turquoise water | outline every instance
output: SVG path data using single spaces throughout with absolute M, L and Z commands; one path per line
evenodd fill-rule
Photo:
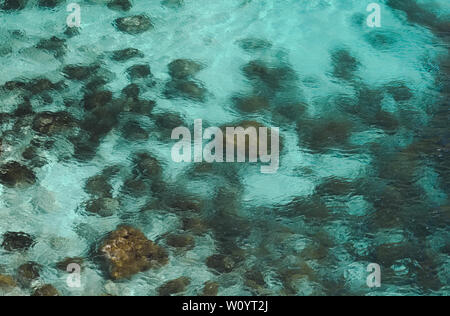
M 0 276 L 11 276 L 17 286 L 2 286 L 0 278 L 0 292 L 7 295 L 29 295 L 46 283 L 53 285 L 61 295 L 157 295 L 163 283 L 181 277 L 189 278 L 189 284 L 175 295 L 201 295 L 206 281 L 217 282 L 219 295 L 448 295 L 450 274 L 449 133 L 448 125 L 449 83 L 449 1 L 381 1 L 381 29 L 366 26 L 368 0 L 235 0 L 133 1 L 129 12 L 109 8 L 106 1 L 77 1 L 81 9 L 81 27 L 71 36 L 66 32 L 67 2 L 62 1 L 53 8 L 43 8 L 40 2 L 30 0 L 22 10 L 0 10 L 0 110 L 1 128 L 0 235 L 4 236 L 0 254 Z M 202 119 L 205 126 L 224 126 L 250 120 L 280 128 L 281 141 L 280 168 L 276 174 L 261 174 L 259 164 L 215 163 L 211 165 L 172 162 L 170 132 L 179 123 L 192 128 L 195 119 Z M 122 224 L 133 226 L 167 251 L 168 263 L 117 281 L 96 261 L 96 251 L 109 234 Z M 192 60 L 202 67 L 187 80 L 196 84 L 198 94 L 171 87 L 171 75 L 168 65 L 176 59 Z M 120 31 L 114 21 L 120 17 L 147 14 L 153 27 L 137 35 Z M 67 258 L 82 258 L 81 288 L 67 287 L 67 273 L 56 264 Z M 157 160 L 162 174 L 148 179 L 136 167 L 136 155 L 144 151 Z M 26 249 L 9 249 L 5 242 L 8 231 L 30 234 L 34 244 Z M 50 131 L 35 125 L 40 112 L 67 112 L 72 119 L 53 119 Z M 29 284 L 20 281 L 20 267 L 29 261 L 39 265 L 39 275 Z M 366 284 L 369 263 L 381 265 L 381 288 L 369 288 Z M 129 48 L 139 49 L 139 56 L 125 61 L 115 60 L 113 52 Z M 224 271 L 212 265 L 208 257 L 220 254 L 233 264 Z M 26 186 L 19 171 L 10 167 L 13 160 L 36 175 Z M 152 74 L 143 78 L 133 77 L 128 69 L 135 65 L 148 65 Z M 240 106 L 239 100 L 256 95 L 264 100 L 250 111 Z M 174 234 L 189 235 L 190 247 L 174 247 L 169 238 Z M 67 65 L 90 66 L 85 76 L 76 80 Z M 88 210 L 99 196 L 111 199 L 95 215 Z M 141 90 L 139 96 L 124 97 L 123 89 L 132 83 Z M 36 78 L 45 78 L 54 83 L 45 89 L 36 84 Z M 101 179 L 92 191 L 87 184 L 102 173 Z M 186 222 L 196 219 L 202 229 L 192 229 Z M 91 95 L 97 96 L 99 105 L 88 105 Z M 11 185 L 10 177 L 19 179 Z

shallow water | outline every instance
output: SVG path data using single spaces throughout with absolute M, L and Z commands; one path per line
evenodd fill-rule
M 448 295 L 450 274 L 449 133 L 449 1 L 381 1 L 382 28 L 369 28 L 365 22 L 369 1 L 343 0 L 218 0 L 183 0 L 179 6 L 157 1 L 133 1 L 130 11 L 112 10 L 101 0 L 78 2 L 81 8 L 81 27 L 73 37 L 66 34 L 66 1 L 52 9 L 39 7 L 39 1 L 29 1 L 23 10 L 0 10 L 0 96 L 1 142 L 0 161 L 5 174 L 11 161 L 16 161 L 36 175 L 32 185 L 10 184 L 4 175 L 0 185 L 0 232 L 4 240 L 0 253 L 0 275 L 12 276 L 18 286 L 0 287 L 5 295 L 28 295 L 44 284 L 52 284 L 62 295 L 157 295 L 167 281 L 186 276 L 190 282 L 175 295 L 201 295 L 206 281 L 217 282 L 219 295 Z M 281 143 L 280 168 L 275 174 L 261 174 L 259 164 L 216 163 L 211 165 L 172 162 L 170 131 L 181 123 L 192 128 L 195 119 L 202 119 L 205 126 L 226 126 L 249 120 L 280 128 Z M 113 280 L 95 258 L 97 250 L 110 232 L 123 223 L 137 228 L 167 252 L 169 261 L 164 266 L 139 272 L 128 278 Z M 198 90 L 183 93 L 167 66 L 176 59 L 194 60 L 202 68 L 188 79 Z M 138 35 L 121 32 L 113 22 L 118 18 L 146 14 L 154 27 Z M 81 288 L 71 288 L 66 285 L 68 273 L 57 268 L 57 263 L 67 258 L 82 257 Z M 33 238 L 33 245 L 23 250 L 6 249 L 6 232 L 25 232 Z M 147 178 L 135 158 L 142 151 L 157 159 L 162 175 Z M 35 128 L 36 117 L 44 111 L 69 113 L 72 118 L 51 121 L 51 130 Z M 39 277 L 24 286 L 17 269 L 28 261 L 40 265 Z M 381 265 L 381 288 L 369 288 L 366 284 L 369 263 Z M 126 61 L 113 60 L 113 51 L 135 47 L 141 54 Z M 170 244 L 170 234 L 191 235 L 194 245 L 179 248 Z M 107 196 L 117 208 L 99 207 L 98 214 L 89 212 L 93 200 Z M 148 64 L 152 75 L 142 79 L 130 73 L 130 66 Z M 214 267 L 208 258 L 216 253 L 226 257 L 232 268 Z M 90 66 L 84 77 L 77 81 L 67 65 Z M 133 82 L 140 90 L 139 96 L 126 97 L 122 90 Z M 51 88 L 39 88 L 34 78 L 48 78 L 53 84 Z M 241 100 L 256 95 L 265 101 L 249 105 Z M 201 222 L 196 230 L 185 223 L 193 218 Z M 24 82 L 24 87 L 12 88 L 12 81 Z M 89 184 L 95 176 L 98 181 L 89 190 Z

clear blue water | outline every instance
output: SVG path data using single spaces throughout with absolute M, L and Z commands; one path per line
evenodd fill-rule
M 448 295 L 450 274 L 449 131 L 448 127 L 449 83 L 450 5 L 446 0 L 380 0 L 382 28 L 371 29 L 365 24 L 367 0 L 183 0 L 181 5 L 134 0 L 129 11 L 112 10 L 105 1 L 81 1 L 81 28 L 72 36 L 65 34 L 68 1 L 47 9 L 30 0 L 23 10 L 0 10 L 0 137 L 1 143 L 0 162 L 4 169 L 13 160 L 35 173 L 34 185 L 10 186 L 4 176 L 0 186 L 0 233 L 5 241 L 7 232 L 24 232 L 33 237 L 34 245 L 25 250 L 0 249 L 0 275 L 13 277 L 18 286 L 0 287 L 2 295 L 28 295 L 44 284 L 51 284 L 63 295 L 157 295 L 163 283 L 184 276 L 191 281 L 178 295 L 201 295 L 206 281 L 218 283 L 218 295 Z M 171 114 L 188 127 L 199 117 L 209 126 L 223 126 L 249 120 L 280 128 L 282 145 L 280 169 L 274 174 L 261 174 L 258 164 L 214 164 L 207 166 L 171 161 Z M 161 268 L 143 271 L 123 280 L 112 280 L 94 258 L 93 251 L 120 224 L 132 225 L 167 251 L 170 262 Z M 177 59 L 190 59 L 203 66 L 190 80 L 206 88 L 203 97 L 176 97 L 167 92 L 171 79 L 168 64 Z M 89 213 L 89 204 L 96 198 L 85 185 L 111 165 L 117 169 L 102 186 L 118 206 L 107 217 Z M 134 183 L 135 156 L 143 151 L 158 159 L 163 175 L 156 181 Z M 114 23 L 117 18 L 147 14 L 154 27 L 138 35 L 121 32 Z M 67 273 L 57 268 L 57 263 L 67 258 L 82 257 L 81 288 L 71 288 L 66 285 Z M 40 112 L 68 112 L 75 120 L 54 122 L 55 132 L 39 131 L 33 125 Z M 40 265 L 40 275 L 29 285 L 20 284 L 18 268 L 29 261 Z M 378 263 L 382 269 L 381 288 L 369 288 L 366 284 L 369 263 Z M 256 95 L 269 104 L 254 111 L 243 111 L 236 99 Z M 214 253 L 226 256 L 235 263 L 230 271 L 217 271 L 207 261 Z M 192 235 L 194 246 L 180 249 L 169 243 L 171 233 Z M 86 97 L 100 91 L 110 91 L 110 98 L 100 100 L 100 111 L 86 106 Z M 113 51 L 135 47 L 142 54 L 126 61 L 113 60 Z M 133 65 L 149 64 L 152 76 L 133 79 L 127 70 Z M 85 78 L 76 80 L 68 75 L 67 65 L 92 66 Z M 140 89 L 139 101 L 127 103 L 122 90 L 133 82 Z M 182 224 L 192 217 L 204 223 L 201 233 Z M 55 86 L 42 90 L 33 85 L 35 78 L 47 78 Z M 202 200 L 197 212 L 173 206 Z M 149 104 L 154 100 L 154 106 L 134 113 L 129 104 Z M 11 88 L 11 80 L 26 83 L 23 88 Z M 129 122 L 141 126 L 137 132 Z

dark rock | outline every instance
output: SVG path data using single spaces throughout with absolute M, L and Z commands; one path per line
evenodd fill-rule
M 251 52 L 259 50 L 267 49 L 272 47 L 272 43 L 268 42 L 268 41 L 256 38 L 247 38 L 249 39 L 245 39 L 238 41 L 239 46 L 244 50 L 247 51 Z
M 168 130 L 171 132 L 174 128 L 179 127 L 184 125 L 184 121 L 182 117 L 178 114 L 172 113 L 166 113 L 162 114 L 158 114 L 154 116 L 155 120 L 155 123 L 159 129 L 163 129 Z
M 296 78 L 295 72 L 291 68 L 287 67 L 274 67 L 269 65 L 262 61 L 258 60 L 255 60 L 250 62 L 246 65 L 242 69 L 245 76 L 250 80 L 255 80 L 260 83 L 262 83 L 266 86 L 272 90 L 278 89 L 284 86 L 285 83 L 292 81 Z
M 136 175 L 143 176 L 143 177 L 156 179 L 162 176 L 162 168 L 158 160 L 149 154 L 147 153 L 138 153 L 134 161 L 135 163 L 135 167 L 133 171 Z
M 197 212 L 201 212 L 204 207 L 204 201 L 198 198 L 187 195 L 179 194 L 174 195 L 176 196 L 172 196 L 168 202 L 168 206 L 177 211 L 181 211 L 183 212 L 188 211 Z
M 150 187 L 148 183 L 141 179 L 132 177 L 124 181 L 123 188 L 124 192 L 134 197 L 142 197 L 148 195 L 151 191 Z
M 191 231 L 193 233 L 197 235 L 201 235 L 207 232 L 208 231 L 208 227 L 207 223 L 203 220 L 199 218 L 195 217 L 185 217 L 187 218 L 183 218 L 183 230 L 187 231 Z
M 3 87 L 5 89 L 9 91 L 22 90 L 27 89 L 28 86 L 26 82 L 14 80 L 13 81 L 9 81 L 4 84 Z
M 209 281 L 205 282 L 205 283 L 203 291 L 201 295 L 204 296 L 217 296 L 219 288 L 219 284 L 217 282 Z
M 323 119 L 307 122 L 302 122 L 298 124 L 298 129 L 302 138 L 311 148 L 316 150 L 329 148 L 346 144 L 352 132 L 353 124 L 349 121 L 345 119 L 325 118 L 321 118 Z
M 166 84 L 164 93 L 167 98 L 183 98 L 200 102 L 204 102 L 205 100 L 207 90 L 200 84 L 194 81 L 184 80 L 172 80 Z
M 164 0 L 160 3 L 165 6 L 173 9 L 182 7 L 184 3 L 184 0 Z
M 68 65 L 63 68 L 63 73 L 65 77 L 71 80 L 75 80 L 82 81 L 88 79 L 98 67 L 94 66 L 69 65 Z
M 231 257 L 219 254 L 215 254 L 207 258 L 206 263 L 206 265 L 210 268 L 215 270 L 220 273 L 227 273 L 231 272 L 234 268 L 235 267 L 235 263 L 233 259 Z
M 394 99 L 396 102 L 406 101 L 410 100 L 413 96 L 411 89 L 401 82 L 392 82 L 386 87 L 388 92 Z
M 44 134 L 51 135 L 58 133 L 75 126 L 75 120 L 69 113 L 65 112 L 42 112 L 37 114 L 33 121 L 32 127 L 34 131 Z
M 86 84 L 86 90 L 93 92 L 95 92 L 102 88 L 102 87 L 108 83 L 107 79 L 104 79 L 106 78 L 99 76 L 97 76 L 93 78 Z
M 114 51 L 111 58 L 116 61 L 126 61 L 133 58 L 142 58 L 145 56 L 144 55 L 140 50 L 133 48 L 128 48 L 126 49 Z
M 11 161 L 13 162 L 8 162 L 0 166 L 0 182 L 1 184 L 11 188 L 18 187 L 27 187 L 34 184 L 36 181 L 36 177 L 33 171 L 15 161 Z
M 263 110 L 269 108 L 270 104 L 268 99 L 262 96 L 252 96 L 248 97 L 238 97 L 234 99 L 234 101 L 238 109 L 244 112 L 255 112 Z
M 43 92 L 46 91 L 54 90 L 56 87 L 51 81 L 45 78 L 38 78 L 31 81 L 29 87 L 30 92 L 32 92 L 34 94 L 38 94 Z
M 168 256 L 165 250 L 157 245 L 147 238 L 142 232 L 135 228 L 127 226 L 122 226 L 108 235 L 102 242 L 99 248 L 99 255 L 103 260 L 103 264 L 110 277 L 115 280 L 128 278 L 137 273 L 153 268 L 157 268 L 168 264 Z
M 28 97 L 26 97 L 23 102 L 19 104 L 14 112 L 14 116 L 19 117 L 24 117 L 33 114 L 32 104 L 31 103 Z
M 82 268 L 84 263 L 84 259 L 79 257 L 69 258 L 71 257 L 67 258 L 66 258 L 56 264 L 56 268 L 62 271 L 67 272 L 69 265 L 74 264 L 76 264 Z
M 64 33 L 67 37 L 71 38 L 80 34 L 80 29 L 82 28 L 76 27 L 77 26 L 71 27 L 67 26 L 64 32 Z
M 257 288 L 265 287 L 266 285 L 263 274 L 260 271 L 256 270 L 250 270 L 245 273 L 245 284 L 250 287 L 254 289 L 259 289 Z
M 136 100 L 138 101 L 132 103 L 130 109 L 131 112 L 143 115 L 150 115 L 150 114 L 155 106 L 156 105 L 155 101 L 149 100 Z
M 84 97 L 84 106 L 86 110 L 91 110 L 98 107 L 103 107 L 105 106 L 112 101 L 112 92 L 110 91 L 97 91 L 95 92 L 86 94 Z
M 328 195 L 341 196 L 348 195 L 352 193 L 354 187 L 351 182 L 344 180 L 346 179 L 341 179 L 333 177 L 325 179 L 326 180 L 316 187 L 316 191 L 319 195 L 320 196 Z
M 192 60 L 186 59 L 179 59 L 172 61 L 168 66 L 171 77 L 175 79 L 187 79 L 192 77 L 204 68 L 204 66 Z
M 340 49 L 333 52 L 331 57 L 334 70 L 333 71 L 333 75 L 337 78 L 345 80 L 349 80 L 353 79 L 355 73 L 358 69 L 360 65 L 356 58 L 351 55 L 348 51 L 344 49 Z
M 40 278 L 40 272 L 42 268 L 40 265 L 34 262 L 29 262 L 22 265 L 18 268 L 17 275 L 18 282 L 24 287 L 29 287 L 32 283 L 34 281 Z
M 150 76 L 151 76 L 151 72 L 150 67 L 148 64 L 144 64 L 140 65 L 136 65 L 132 66 L 129 68 L 127 70 L 128 75 L 132 80 L 142 78 L 146 78 Z
M 128 0 L 112 0 L 108 3 L 107 7 L 114 10 L 124 11 L 128 11 L 131 9 L 132 5 L 130 1 Z
M 3 4 L 1 5 L 1 9 L 6 11 L 21 10 L 25 8 L 27 3 L 28 3 L 28 0 L 4 0 Z
M 37 289 L 33 292 L 32 296 L 44 296 L 51 297 L 60 296 L 60 295 L 56 288 L 53 286 L 49 284 L 46 284 Z
M 119 201 L 117 199 L 104 197 L 106 198 L 102 198 L 91 200 L 87 203 L 86 207 L 86 211 L 87 211 L 93 214 L 96 214 L 102 217 L 109 217 L 114 215 L 119 211 L 120 205 Z
M 127 86 L 122 90 L 122 94 L 129 98 L 131 98 L 137 100 L 139 96 L 140 92 L 140 89 L 138 85 L 136 84 L 131 84 Z
M 3 239 L 2 246 L 3 248 L 8 251 L 25 251 L 34 246 L 35 243 L 32 236 L 28 234 L 21 232 L 7 232 L 3 235 Z
M 108 183 L 108 178 L 103 175 L 97 175 L 93 177 L 92 177 L 87 180 L 85 185 L 84 188 L 85 192 L 94 196 L 101 197 L 107 197 L 111 198 L 112 196 L 111 191 L 112 193 L 112 186 Z
M 38 3 L 39 6 L 41 7 L 50 8 L 54 8 L 59 5 L 66 1 L 64 0 L 39 0 Z
M 169 296 L 173 294 L 177 294 L 185 291 L 186 287 L 191 283 L 190 279 L 186 277 L 180 277 L 180 278 L 169 281 L 164 284 L 158 288 L 158 292 L 159 296 Z
M 7 290 L 16 287 L 17 284 L 16 283 L 14 279 L 10 276 L 0 274 L 0 289 Z
M 195 245 L 195 241 L 193 237 L 192 236 L 183 234 L 183 235 L 172 234 L 168 236 L 167 237 L 166 241 L 169 246 L 177 248 L 183 248 L 192 249 Z
M 149 134 L 146 130 L 142 128 L 138 122 L 132 121 L 131 122 L 127 122 L 123 127 L 122 136 L 128 140 L 133 141 L 146 140 L 149 138 Z
M 49 39 L 44 39 L 40 40 L 38 44 L 37 43 L 36 48 L 48 51 L 53 53 L 55 57 L 60 57 L 64 55 L 66 51 L 66 41 L 55 36 L 54 36 Z
M 386 50 L 392 48 L 392 46 L 396 43 L 398 39 L 397 40 L 398 35 L 397 34 L 386 31 L 375 30 L 368 33 L 364 36 L 365 40 L 373 47 L 376 49 L 381 50 Z
M 136 35 L 147 31 L 153 28 L 153 25 L 149 17 L 145 15 L 138 15 L 134 16 L 119 18 L 115 20 L 115 26 L 121 31 L 130 34 Z

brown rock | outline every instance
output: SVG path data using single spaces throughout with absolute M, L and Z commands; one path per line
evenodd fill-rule
M 193 237 L 189 235 L 180 235 L 172 234 L 167 237 L 166 241 L 169 246 L 179 248 L 187 248 L 192 249 L 195 245 L 195 241 Z
M 123 226 L 109 234 L 101 244 L 99 248 L 99 253 L 103 260 L 110 277 L 116 280 L 130 277 L 137 273 L 162 266 L 168 263 L 168 256 L 165 250 L 146 238 L 142 232 L 135 228 L 128 226 Z
M 35 290 L 32 296 L 51 296 L 49 297 L 56 296 L 60 296 L 60 295 L 56 288 L 53 286 L 49 284 L 47 284 Z
M 204 296 L 217 296 L 219 288 L 219 284 L 216 282 L 210 281 L 206 281 L 205 284 L 202 294 Z
M 158 288 L 158 294 L 161 296 L 170 296 L 170 295 L 179 293 L 184 292 L 186 288 L 190 283 L 190 279 L 186 277 L 180 277 L 180 278 L 169 281 L 164 284 Z
M 16 286 L 16 282 L 14 280 L 11 276 L 8 276 L 0 274 L 0 289 L 7 289 L 12 288 Z
M 215 270 L 220 273 L 227 273 L 231 272 L 234 268 L 235 267 L 235 263 L 233 259 L 231 257 L 219 254 L 215 254 L 207 258 L 206 263 L 206 265 L 210 268 Z

